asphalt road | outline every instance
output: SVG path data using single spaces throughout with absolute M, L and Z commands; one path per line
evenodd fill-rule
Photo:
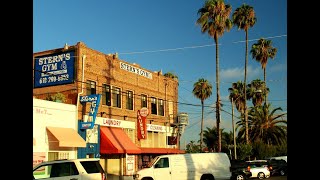
M 270 178 L 264 179 L 267 180 L 287 180 L 287 176 L 271 176 Z

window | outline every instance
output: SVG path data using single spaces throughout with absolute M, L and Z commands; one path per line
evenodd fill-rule
M 49 161 L 61 159 L 69 159 L 69 152 L 48 152 L 48 159 Z
M 169 162 L 168 158 L 163 158 L 159 159 L 159 161 L 155 164 L 155 168 L 168 168 L 169 166 Z
M 156 116 L 157 112 L 157 99 L 153 97 L 151 97 L 151 114 L 155 114 Z
M 127 91 L 127 102 L 126 103 L 127 107 L 126 108 L 130 110 L 133 110 L 133 92 L 131 91 Z
M 87 80 L 86 87 L 87 95 L 96 94 L 96 82 L 89 80 Z
M 159 104 L 158 103 L 159 109 L 158 107 L 159 111 L 158 109 L 158 115 L 164 116 L 164 101 L 161 99 L 158 100 Z
M 121 108 L 121 92 L 120 88 L 113 87 L 112 90 L 112 106 L 115 107 Z
M 110 85 L 103 84 L 102 87 L 102 104 L 104 105 L 111 106 L 111 96 Z
M 141 109 L 143 107 L 147 107 L 147 96 L 143 94 L 141 96 Z
M 60 163 L 52 164 L 52 167 L 50 177 L 60 177 L 67 176 L 78 175 L 79 173 L 74 163 L 75 162 L 66 162 L 64 163 Z
M 103 171 L 103 170 L 99 162 L 100 161 L 83 161 L 81 162 L 80 162 L 88 174 L 97 173 L 99 173 Z

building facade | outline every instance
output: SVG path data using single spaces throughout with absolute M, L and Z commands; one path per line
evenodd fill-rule
M 77 158 L 77 152 L 78 148 L 82 147 L 82 148 L 86 147 L 86 143 L 84 139 L 78 134 L 77 123 L 75 119 L 77 111 L 75 105 L 61 103 L 37 99 L 33 99 L 33 164 L 35 165 L 44 161 L 59 159 L 70 159 Z M 66 133 L 69 136 L 65 136 Z
M 78 133 L 86 142 L 86 147 L 77 147 L 77 157 L 99 157 L 102 165 L 108 174 L 110 179 L 116 179 L 120 176 L 131 176 L 133 172 L 146 166 L 156 155 L 184 153 L 179 147 L 179 126 L 177 121 L 178 111 L 178 79 L 170 74 L 164 74 L 160 71 L 150 71 L 134 63 L 129 63 L 120 59 L 117 54 L 105 54 L 87 47 L 84 43 L 79 42 L 75 45 L 34 53 L 34 83 L 33 96 L 38 99 L 54 100 L 58 94 L 63 96 L 63 103 L 74 105 L 77 111 L 75 119 Z

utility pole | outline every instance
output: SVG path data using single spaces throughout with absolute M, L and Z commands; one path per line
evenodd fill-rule
M 234 108 L 233 103 L 234 105 L 233 100 L 233 99 L 231 96 L 232 111 L 232 122 L 233 134 L 234 148 L 234 159 L 237 159 L 236 146 L 236 139 L 235 132 L 234 117 Z

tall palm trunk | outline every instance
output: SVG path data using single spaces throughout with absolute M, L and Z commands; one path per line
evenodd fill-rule
M 204 101 L 202 100 L 201 99 L 202 111 L 201 125 L 200 140 L 200 152 L 202 152 L 203 137 L 203 133 L 204 119 Z
M 266 68 L 267 67 L 263 68 L 264 73 L 264 77 L 265 89 L 265 106 L 267 106 L 267 93 L 266 86 L 267 88 L 266 83 Z M 269 121 L 268 116 L 266 116 L 267 130 L 269 127 Z M 266 114 L 268 114 L 268 109 L 270 108 L 266 108 L 266 112 L 267 110 Z
M 245 56 L 245 64 L 244 85 L 244 111 L 245 115 L 244 113 L 245 123 L 245 133 L 246 143 L 249 144 L 249 137 L 248 133 L 249 135 L 248 128 L 249 130 L 248 123 L 248 115 L 246 101 L 247 97 L 246 96 L 246 88 L 247 72 L 248 56 L 248 30 L 245 30 L 246 37 L 246 41 Z
M 263 68 L 264 73 L 264 77 L 265 89 L 265 104 L 267 104 L 267 93 L 266 86 L 267 88 L 266 79 L 266 68 L 267 67 Z
M 218 152 L 221 152 L 221 139 L 220 122 L 220 104 L 220 91 L 219 84 L 220 86 L 219 77 L 219 60 L 218 56 L 219 52 L 218 43 L 218 38 L 216 34 L 214 38 L 215 39 L 216 47 L 216 86 L 217 94 L 216 111 L 216 120 L 218 135 Z

